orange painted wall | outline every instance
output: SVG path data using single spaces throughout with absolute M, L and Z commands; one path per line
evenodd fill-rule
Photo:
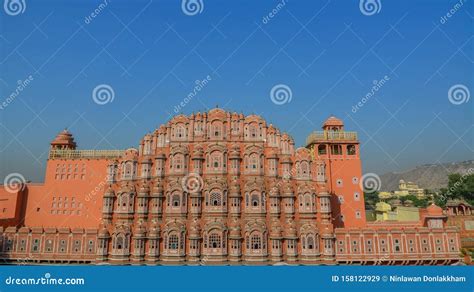
M 100 222 L 101 218 L 102 197 L 106 183 L 106 169 L 108 160 L 104 159 L 73 159 L 69 160 L 49 160 L 47 163 L 46 176 L 44 185 L 28 185 L 27 207 L 25 221 L 25 226 L 52 227 L 87 228 L 97 228 Z M 78 166 L 78 172 L 74 172 L 76 163 Z M 62 173 L 63 165 L 64 165 L 66 172 Z M 71 170 L 69 173 L 69 165 L 71 165 Z
M 23 201 L 25 191 L 20 189 L 15 193 L 8 192 L 6 188 L 2 186 L 0 189 L 0 226 L 11 226 L 18 225 L 22 216 L 23 212 L 22 207 L 24 206 Z
M 326 162 L 326 176 L 328 180 L 328 185 L 329 191 L 332 195 L 331 200 L 333 224 L 337 227 L 362 227 L 366 225 L 364 195 L 359 182 L 362 176 L 362 170 L 360 156 L 360 149 L 359 144 L 353 142 L 349 143 L 333 142 L 329 141 L 321 144 L 327 145 L 327 155 L 318 155 L 318 144 L 315 144 L 313 149 L 316 159 Z M 338 144 L 342 146 L 343 151 L 342 155 L 335 155 L 331 154 L 330 145 Z M 347 144 L 356 145 L 356 155 L 347 155 Z M 343 198 L 341 202 L 339 196 Z M 357 192 L 358 198 L 355 197 Z M 356 215 L 358 212 L 359 216 Z

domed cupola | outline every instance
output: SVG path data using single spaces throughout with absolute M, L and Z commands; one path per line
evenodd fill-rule
M 339 119 L 334 116 L 330 116 L 324 123 L 322 127 L 323 130 L 328 131 L 343 131 L 344 129 L 344 125 L 343 121 Z
M 57 135 L 55 139 L 51 142 L 51 149 L 56 150 L 75 150 L 77 146 L 77 145 L 72 134 L 66 129 L 65 129 Z

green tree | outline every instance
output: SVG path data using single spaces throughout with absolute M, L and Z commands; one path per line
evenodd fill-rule
M 412 201 L 415 207 L 421 208 L 425 208 L 428 206 L 429 202 L 429 200 L 425 198 L 421 199 L 413 195 L 406 195 L 408 196 L 400 197 L 400 199 L 402 202 L 403 203 L 408 200 Z
M 380 201 L 379 196 L 379 192 L 371 192 L 369 193 L 364 193 L 365 204 L 365 208 L 369 210 L 371 210 L 375 209 L 375 205 Z
M 470 204 L 474 204 L 474 174 L 463 175 L 456 173 L 448 175 L 448 187 L 440 190 L 440 194 L 437 196 L 435 196 L 435 201 L 437 204 L 440 203 L 440 206 L 445 206 L 447 200 L 452 199 L 462 199 L 470 203 Z

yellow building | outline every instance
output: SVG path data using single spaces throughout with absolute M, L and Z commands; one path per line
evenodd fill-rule
M 420 189 L 418 185 L 412 182 L 405 182 L 404 180 L 400 180 L 399 185 L 399 190 L 394 192 L 394 196 L 401 197 L 409 195 L 413 195 L 420 199 L 425 197 L 424 189 L 421 188 Z
M 393 208 L 393 211 L 390 204 L 384 202 L 380 202 L 376 204 L 375 214 L 376 212 L 376 221 L 406 221 L 404 222 L 411 221 L 419 221 L 420 219 L 419 208 L 413 207 L 398 206 Z

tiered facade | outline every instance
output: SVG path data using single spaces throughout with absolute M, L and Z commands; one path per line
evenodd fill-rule
M 427 209 L 420 222 L 413 222 L 407 226 L 388 224 L 370 226 L 366 223 L 363 193 L 360 186 L 361 170 L 357 133 L 345 132 L 343 122 L 333 117 L 324 122 L 323 131 L 309 135 L 307 147 L 295 149 L 293 139 L 256 115 L 246 116 L 217 109 L 208 112 L 176 117 L 142 139 L 138 148 L 124 151 L 78 151 L 71 133 L 64 131 L 52 142 L 45 183 L 41 185 L 20 185 L 16 193 L 0 193 L 0 199 L 5 198 L 5 214 L 0 216 L 0 254 L 6 261 L 107 263 L 116 264 L 269 264 L 276 263 L 325 264 L 348 263 L 375 264 L 447 264 L 459 261 L 459 235 L 455 227 L 445 227 L 445 217 L 435 205 Z

